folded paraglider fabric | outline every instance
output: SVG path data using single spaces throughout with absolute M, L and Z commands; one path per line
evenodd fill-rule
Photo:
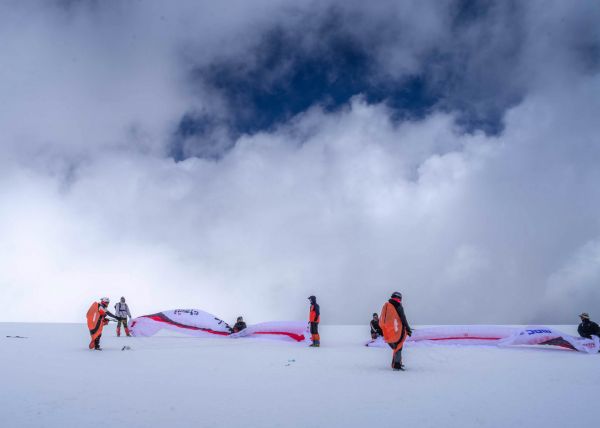
M 238 333 L 232 333 L 232 330 L 228 324 L 214 315 L 198 309 L 180 309 L 160 312 L 155 314 L 145 315 L 134 319 L 131 324 L 131 333 L 135 336 L 151 336 L 164 329 L 197 337 L 219 337 L 228 338 L 261 337 L 291 340 L 298 342 L 308 340 L 307 327 L 306 322 L 282 321 L 266 322 L 249 326 Z
M 590 353 L 596 353 L 600 351 L 600 340 L 593 335 L 593 339 L 589 339 L 567 335 L 561 332 L 544 326 L 513 327 L 488 325 L 482 326 L 470 325 L 468 326 L 444 326 L 415 329 L 411 337 L 407 339 L 406 343 L 435 343 L 459 345 L 517 346 L 532 346 L 543 345 Z M 379 338 L 366 344 L 371 347 L 387 347 L 383 339 Z

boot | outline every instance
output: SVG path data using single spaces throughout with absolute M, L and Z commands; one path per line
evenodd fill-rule
M 130 331 L 126 326 L 125 328 L 125 332 L 127 337 L 131 337 Z
M 392 362 L 392 367 L 394 371 L 403 370 L 404 370 L 404 367 L 402 363 L 402 348 L 395 350 L 393 355 Z
M 318 335 L 314 334 L 311 335 L 312 343 L 310 346 L 311 347 L 319 347 L 319 340 Z

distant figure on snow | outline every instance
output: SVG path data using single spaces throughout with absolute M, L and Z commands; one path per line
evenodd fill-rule
M 311 335 L 312 341 L 311 347 L 320 347 L 320 336 L 318 330 L 318 325 L 320 321 L 320 307 L 317 303 L 315 296 L 311 296 L 307 298 L 311 304 L 309 314 L 310 331 Z
M 242 316 L 239 316 L 234 326 L 233 327 L 233 333 L 237 333 L 247 328 L 247 326 L 245 322 L 244 321 Z
M 119 318 L 107 310 L 110 300 L 106 297 L 102 297 L 99 302 L 93 302 L 87 313 L 87 324 L 90 332 L 91 338 L 89 345 L 89 349 L 101 350 L 100 343 L 100 339 L 102 334 L 103 328 L 108 323 L 107 316 L 119 321 Z
M 394 292 L 382 308 L 380 319 L 380 326 L 385 340 L 393 350 L 392 367 L 394 371 L 400 370 L 404 370 L 404 366 L 402 363 L 402 353 L 403 344 L 407 337 L 412 335 L 412 331 L 409 325 L 404 312 L 402 304 L 402 294 L 398 292 Z
M 372 319 L 370 322 L 370 327 L 371 337 L 374 341 L 375 340 L 379 337 L 383 336 L 383 333 L 379 324 L 379 318 L 377 313 L 373 313 Z
M 124 329 L 127 336 L 131 336 L 128 327 L 127 321 L 127 317 L 132 318 L 129 308 L 126 302 L 124 297 L 121 297 L 120 301 L 115 304 L 115 315 L 120 318 L 117 324 L 116 332 L 118 337 L 120 337 L 121 328 L 121 324 L 123 324 Z
M 589 314 L 584 312 L 578 316 L 580 316 L 581 322 L 578 327 L 578 332 L 580 336 L 586 338 L 591 339 L 593 335 L 600 337 L 600 328 L 598 324 L 590 320 Z

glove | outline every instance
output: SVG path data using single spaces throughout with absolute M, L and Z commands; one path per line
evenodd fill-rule
M 408 328 L 407 333 L 409 337 L 412 336 L 412 331 L 413 330 L 409 329 Z
M 103 325 L 107 325 L 109 322 L 109 320 L 108 319 L 104 319 L 103 321 Z

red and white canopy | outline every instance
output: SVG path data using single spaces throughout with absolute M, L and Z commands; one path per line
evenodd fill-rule
M 469 325 L 467 326 L 441 326 L 415 329 L 411 337 L 407 338 L 407 343 L 441 343 L 459 345 L 482 345 L 505 346 L 530 346 L 543 345 L 557 347 L 589 353 L 597 353 L 600 349 L 599 339 L 595 336 L 591 339 L 571 336 L 545 326 L 514 327 L 487 325 Z M 378 340 L 369 342 L 366 346 L 387 346 L 380 337 Z
M 261 337 L 277 339 L 286 339 L 298 342 L 308 340 L 307 322 L 283 321 L 266 322 L 249 326 L 244 330 L 238 333 L 232 333 L 229 324 L 209 313 L 196 309 L 179 309 L 160 312 L 155 314 L 141 316 L 133 320 L 131 324 L 131 331 L 134 336 L 151 336 L 164 329 L 197 337 L 220 337 L 229 338 L 252 337 Z

